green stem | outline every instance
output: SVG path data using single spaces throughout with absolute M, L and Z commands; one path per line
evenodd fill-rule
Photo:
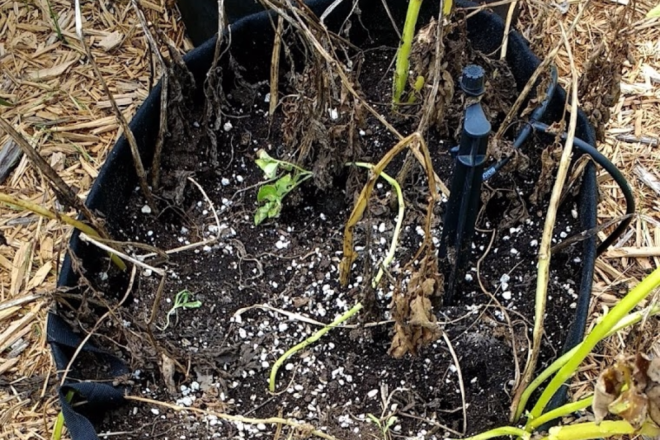
M 602 319 L 590 333 L 576 351 L 576 352 L 557 373 L 546 388 L 532 410 L 530 416 L 533 419 L 539 417 L 552 397 L 557 391 L 575 372 L 581 363 L 601 340 L 614 328 L 625 315 L 650 294 L 660 285 L 660 268 L 658 268 L 645 278 L 633 289 L 606 315 Z
M 536 377 L 524 391 L 521 396 L 516 412 L 515 421 L 519 420 L 531 396 L 536 389 L 563 366 L 576 354 L 582 343 L 580 343 L 555 361 Z M 628 315 L 619 322 L 613 329 L 609 331 L 605 337 L 608 337 L 623 329 L 633 325 L 641 321 L 644 317 L 656 315 L 660 313 L 660 305 L 653 305 L 648 308 Z
M 508 426 L 504 426 L 506 427 L 501 427 L 490 430 L 472 437 L 467 438 L 462 440 L 487 440 L 493 438 L 504 436 L 516 436 L 521 438 L 524 440 L 529 440 L 531 437 L 530 433 L 527 432 L 522 429 L 514 427 Z
M 305 340 L 286 351 L 274 364 L 271 371 L 269 383 L 269 388 L 271 392 L 275 392 L 275 384 L 277 372 L 280 366 L 292 355 L 317 341 L 333 328 L 341 324 L 353 316 L 363 308 L 362 303 L 358 303 L 343 315 L 338 318 L 330 324 L 324 327 Z
M 397 194 L 398 206 L 398 216 L 390 247 L 387 255 L 380 267 L 378 273 L 372 282 L 372 287 L 376 289 L 384 272 L 384 268 L 390 265 L 394 258 L 402 226 L 405 209 L 405 204 L 401 187 L 397 181 L 386 173 L 382 172 L 379 175 L 388 182 L 395 190 Z M 369 169 L 373 169 L 373 165 L 369 163 L 359 162 L 346 164 L 349 165 L 353 165 Z
M 4 193 L 0 193 L 0 202 L 27 210 L 46 218 L 58 220 L 75 228 L 83 232 L 91 237 L 100 238 L 100 236 L 93 228 L 82 222 L 62 214 L 56 214 L 46 209 L 39 205 L 29 201 L 18 199 Z M 122 271 L 126 270 L 126 265 L 116 254 L 110 254 L 111 259 L 116 266 Z
M 57 417 L 54 425 L 53 432 L 51 439 L 54 440 L 61 440 L 62 432 L 64 424 L 64 417 L 62 412 L 60 411 Z M 68 403 L 72 401 L 75 391 L 73 390 L 69 390 L 66 395 L 65 398 Z
M 59 23 L 57 14 L 53 10 L 51 2 L 47 0 L 47 4 L 49 11 L 50 17 L 53 21 L 56 32 L 59 40 L 64 43 L 66 44 L 67 42 L 62 33 Z
M 397 53 L 395 73 L 394 77 L 393 104 L 399 104 L 408 79 L 409 69 L 410 63 L 409 59 L 415 32 L 416 25 L 421 5 L 423 0 L 410 0 L 408 7 L 403 31 L 401 44 Z
M 535 431 L 539 427 L 552 420 L 569 415 L 575 412 L 589 407 L 593 401 L 593 395 L 584 399 L 566 404 L 560 407 L 546 413 L 535 419 L 530 419 L 527 424 L 525 430 L 531 433 Z
M 597 425 L 595 422 L 588 422 L 550 428 L 549 435 L 540 440 L 583 440 L 612 437 L 619 435 L 630 435 L 635 433 L 635 429 L 626 421 L 604 421 Z

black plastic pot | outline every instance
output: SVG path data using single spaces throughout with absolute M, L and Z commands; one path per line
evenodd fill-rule
M 93 186 L 86 203 L 90 209 L 103 214 L 110 225 L 124 215 L 127 199 L 136 186 L 137 182 L 127 141 L 122 137 L 110 153 Z M 122 388 L 108 383 L 67 381 L 59 393 L 67 426 L 74 440 L 97 440 L 90 418 L 112 409 L 123 402 Z M 240 65 L 252 67 L 243 76 L 249 81 L 268 79 L 269 63 L 254 63 L 255 59 L 270 60 L 273 37 L 273 27 L 267 13 L 260 13 L 240 20 L 231 26 L 233 56 Z M 596 238 L 592 237 L 583 240 L 582 271 L 577 308 L 565 349 L 574 346 L 583 336 L 590 296 L 596 253 Z M 158 84 L 145 101 L 130 124 L 145 164 L 151 162 L 159 121 L 160 89 Z M 501 17 L 487 12 L 481 12 L 468 19 L 469 37 L 473 46 L 484 53 L 494 53 L 501 44 L 504 25 Z M 81 340 L 80 335 L 72 331 L 57 314 L 57 310 L 50 312 L 47 329 L 48 337 L 58 371 L 65 368 Z M 540 62 L 521 35 L 516 32 L 510 32 L 507 59 L 518 86 L 524 86 Z M 586 167 L 580 191 L 580 222 L 584 231 L 596 226 L 597 183 L 594 164 L 589 163 Z M 360 0 L 361 20 L 369 29 L 369 35 L 376 40 L 391 31 L 391 24 L 382 6 L 382 0 Z M 91 275 L 107 269 L 107 255 L 80 241 L 78 232 L 73 232 L 69 248 L 83 264 L 82 270 Z M 187 55 L 185 60 L 196 81 L 201 85 L 212 62 L 215 39 L 211 39 Z M 113 375 L 118 376 L 129 372 L 122 361 L 88 344 L 82 350 L 100 356 L 101 361 L 108 365 Z M 564 114 L 565 91 L 558 89 L 549 105 L 543 122 L 549 123 L 560 119 Z M 324 21 L 329 28 L 335 30 L 342 24 L 350 12 L 353 1 L 344 1 Z M 67 254 L 63 265 L 58 284 L 65 287 L 75 287 L 79 279 Z M 584 114 L 579 112 L 577 136 L 591 145 L 595 145 L 595 135 Z M 403 23 L 408 2 L 391 0 L 388 5 L 392 15 L 399 23 Z M 422 23 L 437 15 L 438 2 L 424 2 L 420 18 Z M 74 409 L 66 401 L 65 396 L 71 389 L 86 399 L 87 403 Z M 333 0 L 318 0 L 308 3 L 315 13 L 319 16 Z M 354 43 L 367 38 L 361 25 L 352 27 Z M 471 2 L 457 2 L 456 7 L 472 6 Z M 224 81 L 232 81 L 231 75 L 225 74 Z

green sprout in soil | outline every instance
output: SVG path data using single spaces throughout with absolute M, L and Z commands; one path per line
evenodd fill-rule
M 623 298 L 604 316 L 580 344 L 555 361 L 548 367 L 525 389 L 514 413 L 513 422 L 517 422 L 522 415 L 527 401 L 540 384 L 554 374 L 554 377 L 542 393 L 531 411 L 526 413 L 527 421 L 524 429 L 509 426 L 497 428 L 474 436 L 465 440 L 484 440 L 507 434 L 528 440 L 532 435 L 538 436 L 538 428 L 546 423 L 569 415 L 591 405 L 595 412 L 600 411 L 621 416 L 625 420 L 614 420 L 602 421 L 602 415 L 594 422 L 587 422 L 549 428 L 549 435 L 541 440 L 583 440 L 628 435 L 645 435 L 652 438 L 660 436 L 660 429 L 651 410 L 647 412 L 635 406 L 637 402 L 627 391 L 634 390 L 635 385 L 633 381 L 622 381 L 618 390 L 619 394 L 611 396 L 613 401 L 603 409 L 597 399 L 601 386 L 597 385 L 595 394 L 579 401 L 566 404 L 559 408 L 544 413 L 546 406 L 558 390 L 577 372 L 582 361 L 591 354 L 598 343 L 622 329 L 635 324 L 651 316 L 660 314 L 660 306 L 654 304 L 641 311 L 631 313 L 629 312 L 660 286 L 660 267 L 644 279 Z M 601 374 L 600 382 L 608 379 L 607 370 Z M 658 398 L 649 394 L 648 401 Z M 618 369 L 633 367 L 617 366 Z M 652 376 L 649 369 L 647 380 Z
M 394 416 L 389 416 L 384 419 L 380 419 L 368 412 L 367 416 L 373 423 L 377 425 L 381 433 L 383 440 L 391 439 L 391 436 L 389 432 L 390 429 L 398 419 Z
M 51 438 L 53 440 L 60 440 L 62 436 L 62 433 L 64 425 L 64 418 L 63 413 L 64 412 L 60 411 L 57 417 L 54 425 L 53 432 Z M 67 403 L 71 403 L 75 394 L 74 390 L 69 390 L 65 397 Z
M 286 351 L 274 364 L 271 370 L 269 382 L 269 390 L 273 393 L 275 390 L 275 384 L 277 372 L 282 364 L 292 355 L 317 341 L 332 329 L 340 325 L 349 319 L 361 310 L 364 306 L 360 303 L 358 303 L 330 324 L 324 327 L 305 340 Z
M 257 154 L 256 164 L 262 169 L 268 182 L 274 182 L 262 185 L 259 190 L 257 196 L 257 201 L 260 205 L 255 214 L 254 221 L 255 225 L 258 225 L 268 218 L 275 218 L 279 216 L 283 206 L 282 202 L 284 197 L 305 181 L 312 177 L 313 173 L 302 168 L 292 163 L 275 159 L 263 150 L 259 150 Z M 286 172 L 278 177 L 282 170 Z
M 372 282 L 372 287 L 376 289 L 383 275 L 385 270 L 392 262 L 394 258 L 403 222 L 405 208 L 405 204 L 401 187 L 395 179 L 384 172 L 380 172 L 380 176 L 388 182 L 396 191 L 398 203 L 398 214 L 396 224 L 391 243 L 388 253 L 382 263 L 376 276 Z M 355 163 L 350 163 L 347 165 L 353 165 L 373 170 L 374 165 L 367 163 L 357 162 Z
M 402 35 L 400 47 L 397 52 L 395 70 L 393 83 L 393 103 L 396 107 L 400 102 L 408 80 L 410 64 L 410 56 L 415 33 L 416 26 L 420 10 L 423 0 L 410 0 L 408 7 Z M 452 10 L 453 0 L 445 0 L 441 2 L 443 10 L 443 15 L 448 16 Z M 425 79 L 419 75 L 416 79 L 414 88 L 418 91 L 424 86 Z
M 193 309 L 201 307 L 202 302 L 197 300 L 192 302 L 190 299 L 192 293 L 186 289 L 179 292 L 175 295 L 174 303 L 172 307 L 168 312 L 166 316 L 166 322 L 165 326 L 161 328 L 162 331 L 166 330 L 170 324 L 170 317 L 175 314 L 176 314 L 178 309 Z

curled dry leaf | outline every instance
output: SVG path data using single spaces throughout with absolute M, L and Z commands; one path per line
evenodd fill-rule
M 651 419 L 656 425 L 660 426 L 660 384 L 656 384 L 650 388 L 647 387 L 646 394 L 648 401 L 648 414 Z
M 646 395 L 638 390 L 633 385 L 633 387 L 621 393 L 618 398 L 609 404 L 609 411 L 613 414 L 620 416 L 627 421 L 636 429 L 641 428 L 647 418 L 648 406 L 648 399 Z
M 617 415 L 625 420 L 638 430 L 651 420 L 655 425 L 660 426 L 660 358 L 651 359 L 642 354 L 637 354 L 633 360 L 620 360 L 612 367 L 608 368 L 602 372 L 597 381 L 592 405 L 596 423 L 600 422 L 609 414 Z
M 437 294 L 442 285 L 437 271 L 437 267 L 430 257 L 424 257 L 419 270 L 413 273 L 405 290 L 398 288 L 393 297 L 393 316 L 395 320 L 395 332 L 389 352 L 394 358 L 400 358 L 409 353 L 414 355 L 421 348 L 437 340 L 441 335 L 441 330 L 433 313 L 431 298 Z
M 594 392 L 594 397 L 592 405 L 596 423 L 600 423 L 609 413 L 609 405 L 614 402 L 619 394 L 624 383 L 622 372 L 616 366 L 608 368 L 601 373 L 597 381 Z
M 163 378 L 164 382 L 165 382 L 169 392 L 173 395 L 177 393 L 177 388 L 174 379 L 175 369 L 176 369 L 174 361 L 169 357 L 163 353 L 161 355 L 161 371 Z

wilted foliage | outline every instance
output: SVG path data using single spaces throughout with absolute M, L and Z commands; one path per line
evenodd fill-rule
M 597 424 L 609 414 L 614 414 L 624 419 L 637 429 L 641 428 L 644 423 L 650 420 L 660 427 L 660 358 L 651 359 L 643 354 L 637 354 L 634 359 L 621 359 L 615 365 L 604 370 L 599 377 L 595 389 L 594 399 L 592 404 Z

